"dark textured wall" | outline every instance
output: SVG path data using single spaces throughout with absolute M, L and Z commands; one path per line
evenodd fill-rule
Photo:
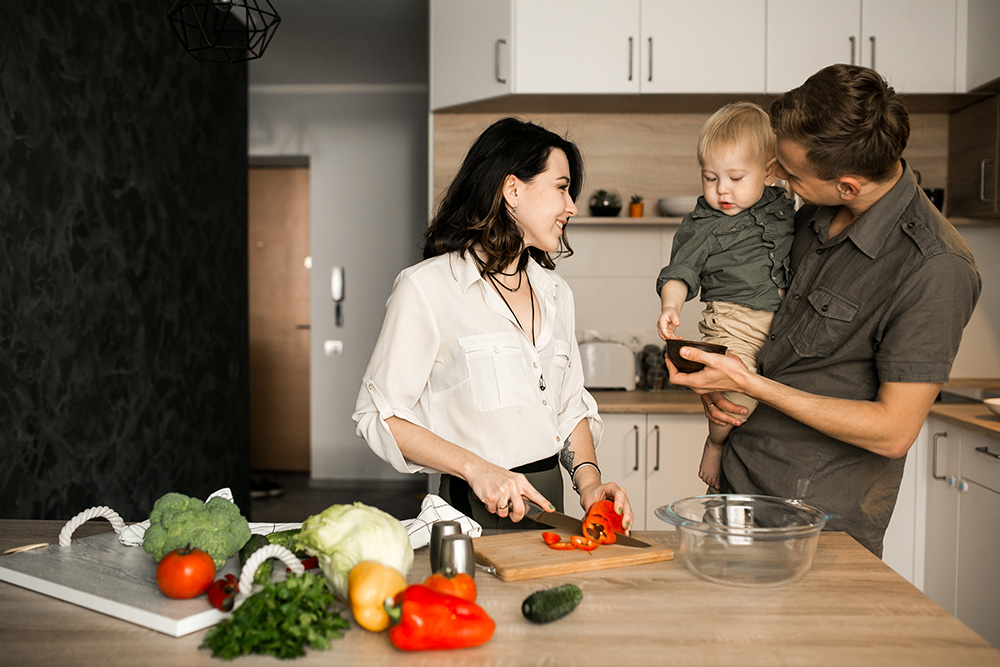
M 143 520 L 158 496 L 170 490 L 201 496 L 223 486 L 232 487 L 238 502 L 249 512 L 246 223 L 247 143 L 246 66 L 198 62 L 182 50 L 165 15 L 172 2 L 121 0 L 5 0 L 0 25 L 0 518 L 67 519 L 93 505 L 110 505 L 127 520 Z

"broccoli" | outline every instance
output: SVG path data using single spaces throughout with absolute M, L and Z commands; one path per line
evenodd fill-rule
M 167 493 L 156 501 L 149 517 L 150 525 L 144 534 L 143 548 L 158 562 L 170 551 L 188 546 L 203 550 L 211 556 L 218 570 L 224 567 L 227 558 L 238 552 L 251 537 L 248 521 L 242 516 L 236 505 L 221 497 L 215 497 L 206 502 L 178 493 Z

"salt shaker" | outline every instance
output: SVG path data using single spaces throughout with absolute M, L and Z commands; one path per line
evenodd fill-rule
M 430 550 L 430 560 L 431 572 L 434 573 L 441 571 L 440 562 L 442 541 L 444 537 L 462 533 L 461 524 L 456 521 L 445 520 L 433 523 L 431 527 Z
M 439 565 L 439 571 L 450 571 L 454 573 L 463 573 L 475 578 L 475 556 L 471 536 L 459 533 L 458 534 L 448 535 L 442 538 Z

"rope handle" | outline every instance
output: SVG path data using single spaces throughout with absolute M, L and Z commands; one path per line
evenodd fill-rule
M 246 597 L 253 592 L 253 579 L 258 567 L 266 560 L 270 558 L 275 558 L 279 560 L 295 574 L 300 575 L 305 571 L 301 561 L 292 552 L 282 545 L 270 544 L 260 548 L 253 553 L 242 568 L 239 583 L 239 595 Z
M 106 518 L 110 522 L 113 529 L 116 534 L 120 534 L 124 528 L 124 522 L 117 512 L 106 506 L 96 506 L 81 512 L 64 525 L 59 536 L 59 543 L 60 547 L 66 547 L 70 545 L 72 535 L 76 529 L 87 521 L 94 518 Z

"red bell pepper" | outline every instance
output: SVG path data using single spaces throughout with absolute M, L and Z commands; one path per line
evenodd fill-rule
M 623 532 L 622 517 L 617 513 L 611 500 L 603 499 L 591 506 L 583 522 L 583 535 L 601 544 L 613 544 L 616 540 L 615 533 Z
M 396 594 L 391 604 L 387 601 L 385 607 L 392 624 L 389 631 L 390 640 L 398 650 L 412 651 L 461 648 L 479 646 L 489 641 L 495 631 L 495 623 L 478 604 L 450 595 L 442 594 L 420 584 L 413 584 Z
M 592 551 L 600 545 L 600 542 L 596 541 L 584 536 L 575 535 L 571 537 L 571 544 L 577 549 L 585 551 Z
M 435 573 L 429 576 L 422 584 L 437 592 L 455 596 L 474 603 L 477 597 L 477 587 L 474 579 L 471 575 L 464 573 L 455 573 L 449 569 Z

